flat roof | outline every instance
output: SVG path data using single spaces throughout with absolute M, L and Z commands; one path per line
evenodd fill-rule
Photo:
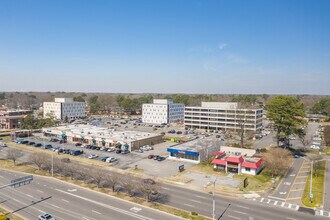
M 82 136 L 87 139 L 89 138 L 93 138 L 97 140 L 108 139 L 112 140 L 128 142 L 146 139 L 146 138 L 150 138 L 159 136 L 163 136 L 160 134 L 153 133 L 125 130 L 127 131 L 115 131 L 112 129 L 102 127 L 98 127 L 89 125 L 70 125 L 66 126 L 62 126 L 50 128 L 44 128 L 43 130 L 47 132 L 57 134 L 61 134 L 63 133 L 70 137 L 75 137 L 79 138 Z
M 172 147 L 168 147 L 168 149 L 172 149 L 181 151 L 198 152 L 206 147 L 210 147 L 210 146 L 215 144 L 217 140 L 217 139 L 213 137 L 209 137 L 207 138 L 200 138 L 190 141 L 177 145 Z M 219 145 L 220 147 L 220 143 L 219 141 Z

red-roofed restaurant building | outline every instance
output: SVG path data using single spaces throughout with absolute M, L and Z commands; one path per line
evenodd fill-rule
M 229 172 L 240 174 L 245 174 L 256 175 L 262 170 L 264 166 L 263 161 L 261 157 L 255 154 L 255 150 L 244 149 L 228 147 L 221 147 L 219 152 L 214 152 L 215 159 L 211 162 L 214 166 L 214 170 L 220 170 L 218 171 L 224 170 L 226 173 Z

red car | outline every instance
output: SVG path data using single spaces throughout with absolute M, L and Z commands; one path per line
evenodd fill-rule
M 154 155 L 148 155 L 148 159 L 153 159 L 154 157 Z

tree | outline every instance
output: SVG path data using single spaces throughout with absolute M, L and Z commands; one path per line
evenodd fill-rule
M 35 153 L 31 154 L 29 158 L 29 162 L 30 162 L 38 167 L 39 171 L 41 169 L 45 162 L 45 158 L 49 157 L 48 156 L 48 154 L 42 153 Z
M 264 153 L 263 157 L 267 171 L 270 174 L 274 177 L 275 176 L 283 176 L 286 172 L 291 166 L 292 160 L 292 155 L 290 151 L 286 149 L 280 148 L 272 148 L 266 153 Z
M 5 93 L 3 92 L 4 93 L 0 93 L 0 100 L 6 99 L 5 98 Z
M 77 96 L 73 98 L 74 101 L 79 102 L 85 102 L 84 98 L 81 96 Z
M 139 184 L 136 179 L 135 179 L 130 176 L 126 176 L 122 179 L 121 184 L 122 186 L 126 191 L 130 197 L 134 196 L 135 192 L 136 188 L 137 190 L 137 185 Z
M 5 157 L 9 160 L 12 160 L 14 164 L 15 166 L 16 164 L 17 159 L 18 159 L 24 155 L 23 151 L 18 149 L 9 149 L 7 152 L 7 156 Z
M 146 179 L 142 179 L 138 185 L 140 193 L 145 197 L 148 202 L 150 201 L 152 195 L 154 195 L 158 193 L 159 189 L 159 185 L 154 181 L 146 181 Z
M 311 142 L 313 140 L 309 139 L 306 139 L 306 133 L 304 129 L 301 128 L 297 130 L 297 132 L 298 140 L 300 141 L 304 148 L 305 151 L 307 147 Z
M 274 122 L 274 127 L 277 133 L 276 137 L 277 141 L 277 146 L 279 146 L 279 141 L 280 137 L 284 137 L 288 140 L 290 135 L 294 134 L 298 134 L 300 127 L 305 124 L 304 118 L 305 114 L 302 103 L 297 100 L 299 99 L 289 96 L 285 96 L 281 95 L 275 97 L 269 101 L 266 107 L 267 111 L 267 116 L 270 120 Z
M 121 181 L 121 177 L 118 173 L 112 172 L 113 173 L 109 173 L 104 175 L 104 179 L 107 183 L 112 189 L 113 192 L 115 192 L 117 187 L 118 187 Z
M 67 123 L 69 120 L 68 121 L 68 116 L 66 114 L 64 121 Z
M 96 95 L 93 96 L 89 98 L 90 112 L 93 113 L 97 113 L 101 108 L 101 106 L 98 100 L 98 96 Z
M 244 146 L 245 127 L 246 121 L 246 115 L 244 111 L 244 116 L 241 112 L 241 114 L 237 114 L 237 116 L 236 120 L 238 127 L 237 131 L 240 138 L 240 147 L 243 148 Z
M 97 185 L 98 189 L 99 188 L 102 181 L 105 180 L 104 174 L 107 172 L 105 170 L 100 168 L 95 168 L 97 169 L 93 169 L 91 173 L 91 176 L 93 180 L 94 180 Z

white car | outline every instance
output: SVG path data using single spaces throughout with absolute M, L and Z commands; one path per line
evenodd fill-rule
M 98 155 L 94 154 L 92 154 L 87 157 L 90 159 L 94 159 L 98 157 Z
M 319 146 L 315 145 L 311 145 L 310 148 L 312 149 L 319 150 L 321 148 Z
M 117 161 L 117 159 L 113 157 L 110 157 L 106 159 L 106 162 L 111 163 Z
M 43 214 L 38 216 L 38 219 L 41 220 L 55 220 L 55 218 L 50 215 L 46 213 Z
M 3 143 L 0 143 L 0 147 L 7 147 L 7 144 Z

